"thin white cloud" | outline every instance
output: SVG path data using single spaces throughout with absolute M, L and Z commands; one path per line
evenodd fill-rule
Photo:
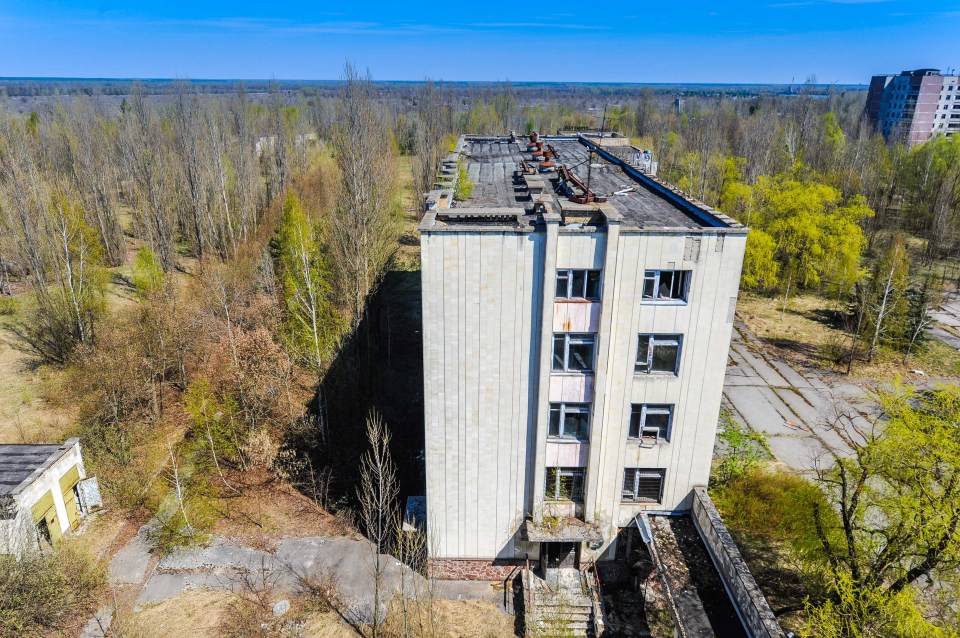
M 530 22 L 485 22 L 481 23 L 470 23 L 465 26 L 476 28 L 503 29 L 512 29 L 523 28 L 527 29 L 534 28 L 567 29 L 572 30 L 605 30 L 609 27 L 596 25 L 587 25 L 575 23 L 552 23 Z

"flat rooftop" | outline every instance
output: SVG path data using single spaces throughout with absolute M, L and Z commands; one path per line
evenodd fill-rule
M 551 210 L 562 214 L 565 225 L 598 226 L 616 214 L 624 229 L 724 232 L 746 232 L 746 228 L 720 212 L 674 188 L 633 164 L 630 158 L 636 149 L 625 145 L 612 146 L 595 136 L 575 134 L 562 136 L 542 136 L 538 139 L 546 156 L 538 154 L 529 136 L 482 137 L 469 135 L 461 138 L 454 153 L 446 158 L 436 188 L 428 196 L 428 214 L 424 219 L 422 230 L 463 227 L 529 228 L 537 224 L 537 204 L 548 203 Z M 462 201 L 454 199 L 454 188 L 458 165 L 463 166 L 473 187 L 470 196 Z M 587 186 L 592 196 L 583 201 Z
M 7 496 L 17 494 L 20 490 L 22 483 L 24 488 L 35 480 L 50 466 L 75 445 L 77 439 L 72 439 L 62 445 L 52 444 L 29 445 L 23 444 L 0 444 L 0 496 Z

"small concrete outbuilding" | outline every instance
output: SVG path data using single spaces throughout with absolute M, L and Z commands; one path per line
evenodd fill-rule
M 0 553 L 20 556 L 26 552 L 54 546 L 67 534 L 78 528 L 82 517 L 102 504 L 95 479 L 87 479 L 78 439 L 71 439 L 62 445 L 52 444 L 31 445 L 23 444 L 0 444 Z

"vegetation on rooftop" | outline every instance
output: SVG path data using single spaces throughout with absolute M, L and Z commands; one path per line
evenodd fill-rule
M 474 184 L 469 178 L 468 172 L 465 164 L 462 160 L 458 162 L 456 183 L 454 190 L 454 198 L 459 201 L 464 201 L 470 198 L 474 188 Z

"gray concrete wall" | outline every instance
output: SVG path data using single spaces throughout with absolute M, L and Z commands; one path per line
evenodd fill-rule
M 423 320 L 426 460 L 426 489 L 432 558 L 508 558 L 526 556 L 517 536 L 526 511 L 530 510 L 533 468 L 528 459 L 534 459 L 539 332 L 542 297 L 544 233 L 525 232 L 452 232 L 422 233 Z
M 775 616 L 743 559 L 704 487 L 700 486 L 693 489 L 692 517 L 695 525 L 708 549 L 749 633 L 755 638 L 783 638 L 785 634 L 777 622 Z

